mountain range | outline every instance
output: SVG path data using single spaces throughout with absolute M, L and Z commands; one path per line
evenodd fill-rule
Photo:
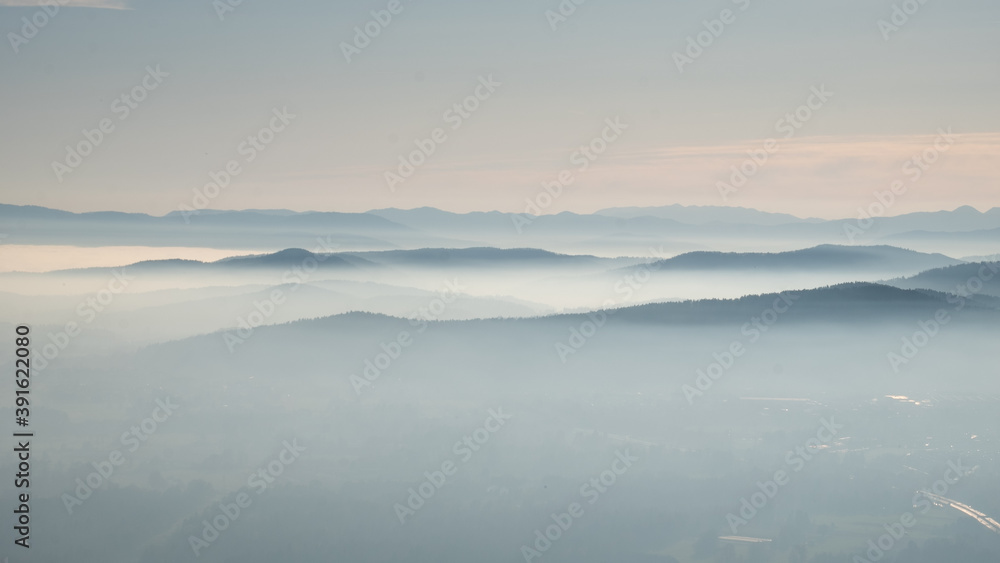
M 7 235 L 4 243 L 90 246 L 109 245 L 190 246 L 276 250 L 292 247 L 313 248 L 318 237 L 348 251 L 485 246 L 507 248 L 532 247 L 576 254 L 598 252 L 604 255 L 640 255 L 651 246 L 665 246 L 672 254 L 690 250 L 789 250 L 789 240 L 798 241 L 798 246 L 847 243 L 874 244 L 880 241 L 936 253 L 960 243 L 973 249 L 965 254 L 994 254 L 1000 237 L 1000 207 L 983 212 L 967 206 L 950 211 L 912 213 L 872 220 L 870 224 L 854 218 L 834 220 L 807 219 L 737 207 L 692 207 L 610 208 L 592 214 L 562 213 L 534 217 L 502 212 L 454 213 L 433 208 L 371 210 L 363 213 L 297 212 L 286 210 L 200 211 L 196 214 L 175 211 L 161 217 L 137 213 L 102 212 L 73 213 L 34 206 L 0 205 L 0 233 Z

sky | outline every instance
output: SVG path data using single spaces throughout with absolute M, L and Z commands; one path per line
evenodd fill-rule
M 1000 2 L 981 0 L 882 1 L 716 0 L 699 2 L 618 0 L 508 0 L 503 2 L 417 0 L 347 2 L 238 0 L 59 0 L 59 9 L 21 0 L 0 0 L 0 65 L 4 78 L 0 93 L 0 202 L 79 211 L 116 210 L 162 215 L 186 206 L 222 209 L 274 208 L 344 211 L 431 206 L 453 211 L 588 212 L 613 206 L 734 205 L 829 219 L 854 216 L 897 180 L 905 185 L 888 214 L 971 206 L 984 210 L 1000 205 L 1000 110 L 996 104 L 1000 75 Z M 733 168 L 751 172 L 737 189 Z

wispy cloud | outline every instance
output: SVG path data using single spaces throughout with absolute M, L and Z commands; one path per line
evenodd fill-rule
M 62 7 L 89 8 L 127 10 L 131 9 L 128 4 L 130 0 L 55 0 L 58 5 Z M 0 0 L 0 7 L 38 7 L 43 3 L 37 0 Z

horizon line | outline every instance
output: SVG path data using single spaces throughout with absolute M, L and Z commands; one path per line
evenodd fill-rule
M 812 221 L 831 222 L 857 219 L 857 217 L 844 217 L 832 219 L 826 219 L 818 217 L 803 217 L 792 213 L 777 211 L 769 211 L 753 207 L 722 205 L 688 205 L 676 203 L 660 205 L 607 207 L 590 212 L 571 211 L 567 210 L 552 213 L 534 214 L 499 210 L 453 211 L 433 206 L 421 206 L 409 208 L 390 207 L 369 209 L 365 211 L 345 211 L 312 209 L 298 210 L 285 208 L 199 209 L 198 212 L 215 213 L 285 212 L 293 214 L 328 213 L 336 213 L 350 215 L 372 214 L 383 211 L 404 211 L 433 210 L 456 215 L 488 214 L 497 213 L 505 215 L 516 215 L 536 217 L 553 217 L 568 214 L 582 216 L 600 215 L 607 211 L 624 209 L 653 210 L 676 207 L 684 209 L 707 209 L 720 210 L 727 209 L 751 211 L 771 215 L 787 216 L 802 221 Z M 127 211 L 111 209 L 100 209 L 88 211 L 74 211 L 35 204 L 16 204 L 0 202 L 0 206 L 43 209 L 76 215 L 82 215 L 102 213 L 115 213 L 129 215 L 142 215 L 155 218 L 164 218 L 182 212 L 179 208 L 160 215 L 137 211 Z M 967 208 L 984 215 L 1000 208 L 1000 204 L 984 210 L 974 205 L 964 204 L 953 208 L 939 208 L 935 210 L 910 211 L 893 215 L 878 215 L 875 219 L 900 217 L 922 213 L 951 213 Z

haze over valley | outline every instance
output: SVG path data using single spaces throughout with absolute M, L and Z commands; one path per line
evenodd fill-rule
M 494 224 L 428 209 L 308 217 L 276 211 L 210 213 L 189 225 L 146 216 L 67 213 L 4 207 L 15 252 L 0 277 L 3 330 L 14 332 L 16 319 L 32 319 L 38 433 L 51 435 L 40 462 L 38 520 L 73 546 L 122 561 L 259 560 L 273 552 L 313 561 L 332 551 L 358 561 L 467 559 L 581 561 L 758 561 L 827 563 L 864 555 L 894 521 L 911 512 L 914 522 L 890 561 L 929 562 L 944 550 L 964 561 L 990 561 L 1000 550 L 1000 534 L 988 523 L 1000 510 L 991 493 L 997 476 L 995 412 L 1000 396 L 991 354 L 1000 326 L 1000 262 L 984 260 L 994 209 L 974 225 L 959 211 L 886 220 L 869 244 L 850 244 L 835 237 L 844 224 L 736 209 L 679 208 L 610 210 L 593 216 L 535 217 L 536 237 L 503 232 L 509 217 L 498 213 Z M 98 265 L 34 272 L 25 250 L 38 245 L 97 244 L 79 257 Z M 142 244 L 140 232 L 162 222 L 159 243 L 181 255 L 111 265 L 118 244 Z M 885 244 L 924 225 L 927 249 L 950 245 L 957 233 L 979 238 L 951 255 Z M 131 435 L 122 420 L 142 421 L 161 402 L 177 406 L 152 434 Z M 210 521 L 242 492 L 253 501 L 224 535 Z M 128 457 L 110 476 L 86 482 L 111 449 Z M 129 538 L 109 548 L 100 538 L 111 521 Z M 191 259 L 217 246 L 249 248 L 221 258 Z M 61 543 L 41 543 L 45 557 L 62 558 Z M 85 223 L 78 241 L 51 235 Z M 297 539 L 261 549 L 260 536 Z M 957 510 L 921 493 L 925 490 L 969 509 Z M 544 535 L 554 521 L 562 541 Z M 252 476 L 259 465 L 273 484 Z M 590 247 L 594 253 L 559 252 Z

